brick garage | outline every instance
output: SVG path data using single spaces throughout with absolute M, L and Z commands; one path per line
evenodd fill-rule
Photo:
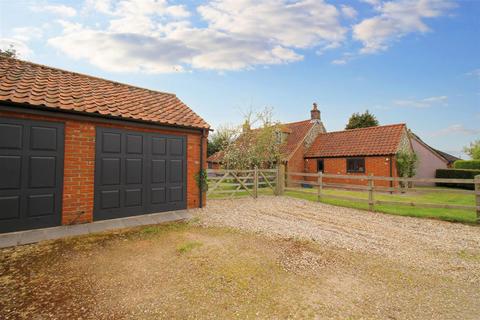
M 193 208 L 205 205 L 205 194 L 200 191 L 194 177 L 206 163 L 206 141 L 209 125 L 174 95 L 139 88 L 13 59 L 0 58 L 0 130 L 4 129 L 5 137 L 17 127 L 22 135 L 19 141 L 28 149 L 34 139 L 32 128 L 48 127 L 50 123 L 61 127 L 63 147 L 62 158 L 56 159 L 56 166 L 61 161 L 61 184 L 52 195 L 61 197 L 60 208 L 55 204 L 53 215 L 59 215 L 54 219 L 46 219 L 48 212 L 29 216 L 32 210 L 28 203 L 34 197 L 40 197 L 42 188 L 30 188 L 29 181 L 18 178 L 19 184 L 17 190 L 14 182 L 0 189 L 0 201 L 4 200 L 10 209 L 17 209 L 19 213 L 2 211 L 5 219 L 14 221 L 4 231 L 10 231 L 63 224 L 92 222 L 95 218 L 95 189 L 99 184 L 94 177 L 99 165 L 96 161 L 97 135 L 98 129 L 119 131 L 119 137 L 139 136 L 160 141 L 171 148 L 176 143 L 183 147 L 181 156 L 166 158 L 157 155 L 154 161 L 165 166 L 164 180 L 169 178 L 169 161 L 181 163 L 181 180 L 174 190 L 183 190 L 186 199 L 172 201 L 176 205 L 167 206 L 157 205 L 150 208 Z M 42 158 L 41 150 L 24 151 L 0 145 L 0 158 L 6 161 L 2 171 L 7 171 L 7 166 L 15 165 L 15 160 L 26 156 Z M 140 170 L 142 177 L 149 166 L 147 159 L 150 155 L 142 154 L 133 159 L 141 162 Z M 165 202 L 169 202 L 169 185 L 164 185 Z M 24 166 L 21 170 L 21 176 L 30 175 L 29 169 Z M 144 188 L 139 193 L 141 202 L 146 198 Z M 147 140 L 142 140 L 141 147 L 148 148 Z M 141 214 L 143 210 L 139 209 L 131 214 Z M 121 140 L 123 150 L 128 142 Z M 40 217 L 49 223 L 34 223 L 40 221 Z M 43 177 L 40 171 L 38 177 L 48 180 L 48 176 Z M 50 186 L 43 193 L 48 194 Z M 48 209 L 48 201 L 43 201 Z M 128 155 L 123 155 L 128 162 Z

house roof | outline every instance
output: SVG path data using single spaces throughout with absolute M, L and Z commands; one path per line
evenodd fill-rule
M 305 120 L 303 121 L 281 124 L 281 131 L 288 134 L 286 142 L 280 146 L 280 151 L 287 159 L 295 151 L 299 144 L 303 143 L 305 137 L 314 124 L 309 120 Z M 207 162 L 211 162 L 220 163 L 223 159 L 224 155 L 222 151 L 219 151 L 207 158 Z
M 292 153 L 296 150 L 299 144 L 303 143 L 303 140 L 314 124 L 311 120 L 305 120 L 303 121 L 283 124 L 282 126 L 289 129 L 289 133 L 286 142 L 281 146 L 280 151 L 285 157 L 289 158 Z
M 11 58 L 0 57 L 0 100 L 17 103 L 27 104 L 33 107 L 44 107 L 59 110 L 82 112 L 106 116 L 120 117 L 126 119 L 147 121 L 159 124 L 209 129 L 209 125 L 199 116 L 173 94 L 154 91 L 103 79 L 50 67 Z
M 207 162 L 218 163 L 219 163 L 223 160 L 224 152 L 222 151 L 218 151 L 216 152 L 207 158 Z
M 411 137 L 416 140 L 421 144 L 425 146 L 428 149 L 439 157 L 446 161 L 449 164 L 461 159 L 457 157 L 444 152 L 434 148 L 429 145 L 424 141 L 417 135 L 411 131 L 409 131 L 410 137 Z
M 397 153 L 402 136 L 406 129 L 406 124 L 397 124 L 381 126 L 355 129 L 319 134 L 304 157 L 337 157 L 360 156 L 387 155 L 391 155 Z
M 462 159 L 457 157 L 442 151 L 437 149 L 431 148 L 435 151 L 447 161 L 449 162 L 447 163 L 452 163 L 458 160 L 460 160 Z

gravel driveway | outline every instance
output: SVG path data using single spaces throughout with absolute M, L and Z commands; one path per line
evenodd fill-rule
M 385 257 L 413 268 L 421 268 L 438 275 L 445 274 L 480 284 L 480 227 L 434 220 L 396 216 L 341 207 L 286 197 L 261 197 L 256 200 L 251 198 L 245 198 L 229 200 L 209 200 L 206 208 L 195 210 L 194 214 L 199 217 L 202 223 L 209 226 L 226 226 L 275 236 L 313 240 L 321 245 Z

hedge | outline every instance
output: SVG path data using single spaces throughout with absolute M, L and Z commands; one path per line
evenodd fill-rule
M 458 169 L 437 169 L 435 177 L 445 179 L 474 179 L 476 175 L 480 175 L 480 170 Z M 467 189 L 474 190 L 474 184 L 449 183 L 436 183 L 437 186 L 449 187 Z
M 480 170 L 480 160 L 457 160 L 456 162 L 455 160 L 453 167 L 456 169 L 475 169 Z

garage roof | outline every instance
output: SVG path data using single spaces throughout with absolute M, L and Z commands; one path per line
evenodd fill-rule
M 403 135 L 406 131 L 406 124 L 389 125 L 355 129 L 319 134 L 304 157 L 338 157 L 361 156 L 386 155 L 396 154 L 398 150 Z
M 161 124 L 209 129 L 209 125 L 178 98 L 175 94 L 159 92 L 90 76 L 45 66 L 12 58 L 0 57 L 0 100 L 60 110 L 76 111 L 135 120 L 141 120 Z

